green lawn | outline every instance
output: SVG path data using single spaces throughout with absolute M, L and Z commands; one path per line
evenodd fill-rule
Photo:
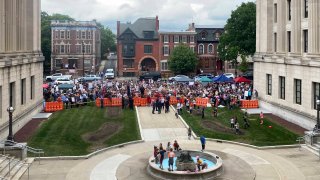
M 229 130 L 229 132 L 218 131 L 209 128 L 201 123 L 202 120 L 201 115 L 192 115 L 185 111 L 183 112 L 182 116 L 186 122 L 198 136 L 204 135 L 205 137 L 219 139 L 235 141 L 254 145 L 259 146 L 284 145 L 295 144 L 297 139 L 298 135 L 272 122 L 265 118 L 263 125 L 260 125 L 260 121 L 258 119 L 258 115 L 249 116 L 249 120 L 250 126 L 248 129 L 244 129 L 243 114 L 240 109 L 229 110 L 226 108 L 218 108 L 218 117 L 214 118 L 211 114 L 212 110 L 209 107 L 205 112 L 205 120 L 216 123 Z M 235 134 L 230 128 L 230 120 L 232 116 L 237 116 L 240 126 L 240 130 L 244 133 L 240 135 Z M 270 125 L 273 128 L 269 128 Z
M 87 106 L 85 107 L 70 109 L 54 113 L 48 121 L 43 122 L 37 131 L 28 142 L 28 145 L 32 146 L 32 147 L 44 149 L 46 156 L 86 155 L 86 154 L 90 153 L 90 147 L 92 144 L 83 140 L 82 135 L 89 133 L 95 132 L 105 123 L 109 122 L 118 124 L 122 126 L 121 130 L 110 136 L 110 138 L 103 142 L 101 142 L 104 147 L 110 146 L 140 139 L 139 129 L 137 123 L 135 111 L 125 110 L 117 116 L 112 117 L 104 107 L 104 109 Z

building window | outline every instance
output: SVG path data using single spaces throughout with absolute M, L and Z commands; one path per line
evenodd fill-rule
M 201 31 L 201 39 L 204 40 L 206 39 L 207 34 L 204 30 L 202 33 Z
M 79 54 L 81 53 L 81 45 L 76 45 L 76 53 Z
M 190 50 L 192 50 L 192 52 L 195 52 L 195 47 L 194 46 L 190 46 Z
M 180 36 L 176 35 L 174 37 L 174 43 L 179 43 L 179 37 Z
M 144 53 L 147 54 L 152 54 L 152 45 L 144 45 Z
M 69 53 L 70 53 L 70 44 L 66 45 L 66 52 Z
M 285 77 L 281 76 L 279 76 L 279 89 L 280 87 L 279 92 L 279 96 L 280 94 L 279 98 L 284 100 L 285 98 Z
M 169 56 L 169 46 L 164 46 L 163 49 L 163 55 L 165 56 Z
M 56 69 L 60 69 L 62 66 L 63 68 L 62 63 L 61 59 L 55 59 L 55 67 Z
M 124 60 L 123 65 L 123 67 L 126 68 L 133 68 L 134 66 L 134 60 L 132 59 L 124 59 L 123 62 Z
M 85 69 L 90 69 L 91 67 L 91 60 L 85 59 L 84 64 Z
M 163 38 L 164 43 L 169 43 L 169 36 L 167 35 L 165 35 L 163 36 L 164 40 Z
M 220 34 L 221 33 L 217 32 L 215 34 L 215 39 L 218 40 L 219 40 L 220 36 Z
M 194 43 L 194 36 L 190 36 L 190 43 Z
M 24 105 L 26 102 L 26 79 L 22 79 L 21 82 L 21 88 L 20 86 L 21 90 L 20 88 L 21 94 L 21 105 Z
M 287 4 L 288 8 L 287 6 L 288 13 L 287 11 L 288 15 L 288 21 L 291 21 L 291 11 L 292 13 L 291 8 L 291 0 L 287 0 Z
M 198 53 L 200 54 L 204 54 L 204 45 L 202 44 L 201 43 L 198 47 Z
M 308 18 L 308 11 L 309 5 L 308 0 L 304 0 L 304 18 Z
M 88 38 L 90 41 L 92 37 L 91 36 L 91 31 L 88 31 Z
M 65 31 L 63 30 L 61 31 L 60 32 L 60 39 L 65 39 Z
M 314 103 L 313 101 L 314 107 L 314 109 L 317 109 L 317 102 L 316 104 L 317 99 L 320 99 L 320 83 L 313 82 L 313 97 Z
M 30 83 L 30 98 L 31 100 L 34 99 L 35 91 L 34 86 L 35 88 L 35 76 L 31 76 Z
M 307 53 L 308 51 L 308 30 L 303 30 L 303 34 L 304 44 L 304 52 Z
M 71 69 L 77 69 L 78 65 L 77 66 L 78 59 L 68 59 L 68 68 Z
M 295 102 L 296 104 L 300 104 L 301 106 L 301 98 L 302 100 L 301 95 L 302 95 L 301 90 L 302 89 L 301 86 L 301 80 L 299 79 L 294 79 L 294 86 L 295 90 L 294 88 L 295 94 Z
M 277 33 L 274 33 L 274 52 L 277 52 Z
M 86 52 L 87 54 L 91 54 L 91 45 L 89 44 L 90 45 L 86 45 Z
M 274 4 L 274 23 L 277 23 L 277 4 Z
M 10 83 L 9 88 L 9 106 L 11 107 L 15 107 L 15 82 L 11 82 L 13 83 Z
M 60 45 L 60 53 L 63 54 L 65 53 L 65 45 Z
M 291 52 L 291 31 L 288 31 L 287 34 L 287 40 L 288 52 Z
M 76 39 L 80 39 L 80 31 L 77 30 L 76 33 Z
M 267 74 L 267 95 L 272 95 L 272 75 L 271 74 Z
M 55 39 L 58 39 L 59 33 L 60 32 L 56 30 L 55 33 Z
M 182 36 L 182 41 L 183 43 L 187 43 L 187 36 Z
M 86 31 L 81 31 L 81 39 L 86 39 Z
M 70 31 L 68 29 L 67 34 L 67 39 L 70 39 Z
M 208 46 L 208 53 L 211 54 L 213 53 L 213 45 L 211 44 L 209 45 Z
M 161 64 L 161 71 L 168 71 L 168 62 L 166 61 L 162 61 Z

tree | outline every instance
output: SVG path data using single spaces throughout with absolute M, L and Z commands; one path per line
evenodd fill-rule
M 107 27 L 103 26 L 101 23 L 97 23 L 97 25 L 100 29 L 101 35 L 101 57 L 103 57 L 103 55 L 109 52 L 113 52 L 116 51 L 116 43 L 115 45 L 116 37 L 114 33 Z
M 247 56 L 250 56 L 254 54 L 256 49 L 256 4 L 252 2 L 243 3 L 234 11 L 232 11 L 231 16 L 227 21 L 227 23 L 224 28 L 225 32 L 221 35 L 218 48 L 218 52 L 221 59 L 225 61 L 231 61 L 237 65 L 237 58 L 240 54 L 243 60 L 245 60 Z
M 44 56 L 45 60 L 43 64 L 44 74 L 49 74 L 51 69 L 51 26 L 51 20 L 75 20 L 67 15 L 57 14 L 50 15 L 45 12 L 41 12 L 41 49 Z
M 248 63 L 245 56 L 241 56 L 241 60 L 240 64 L 238 68 L 240 71 L 244 73 L 245 72 L 248 70 Z
M 194 71 L 197 64 L 197 57 L 195 53 L 187 46 L 183 45 L 179 45 L 173 49 L 172 53 L 169 58 L 168 65 L 169 65 L 169 69 L 175 73 L 176 74 L 187 74 Z

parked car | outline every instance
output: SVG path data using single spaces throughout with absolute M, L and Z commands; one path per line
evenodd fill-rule
M 58 78 L 55 80 L 55 84 L 73 84 L 73 80 L 68 79 L 70 78 L 64 77 L 62 78 Z
M 72 75 L 64 75 L 61 73 L 55 73 L 57 74 L 53 74 L 50 76 L 46 76 L 46 81 L 52 81 L 50 82 L 57 80 L 59 78 L 66 78 L 71 79 L 72 77 Z
M 107 69 L 105 74 L 105 78 L 109 79 L 113 79 L 115 77 L 114 72 L 114 70 L 112 69 Z
M 233 73 L 225 73 L 224 75 L 228 78 L 233 78 L 234 79 L 235 78 Z
M 181 79 L 182 78 L 186 79 L 185 78 L 191 79 L 187 76 L 185 75 L 177 75 L 173 77 L 169 77 L 169 79 L 167 80 L 171 81 L 175 81 Z
M 92 81 L 101 80 L 101 77 L 100 77 L 96 75 L 86 75 L 83 77 L 81 77 L 77 80 L 82 81 L 86 81 L 84 82 L 88 81 Z
M 161 73 L 159 72 L 145 72 L 144 74 L 140 75 L 140 79 L 139 77 L 140 80 L 146 79 L 144 80 L 149 79 L 154 79 L 152 80 L 156 81 L 161 78 Z
M 196 81 L 198 81 L 203 77 L 209 77 L 207 78 L 211 79 L 215 77 L 211 74 L 200 74 L 194 77 L 195 82 Z
M 244 77 L 250 80 L 253 80 L 253 71 L 248 71 L 244 73 L 243 72 L 242 77 Z

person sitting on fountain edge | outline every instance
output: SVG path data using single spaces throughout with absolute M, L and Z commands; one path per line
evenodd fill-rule
M 202 159 L 201 161 L 198 155 L 196 158 L 197 161 L 196 164 L 198 168 L 198 172 L 199 171 L 206 169 L 208 165 L 206 165 L 208 164 L 204 162 L 203 164 Z
M 180 151 L 181 149 L 177 141 L 178 140 L 175 140 L 173 146 L 175 151 Z

